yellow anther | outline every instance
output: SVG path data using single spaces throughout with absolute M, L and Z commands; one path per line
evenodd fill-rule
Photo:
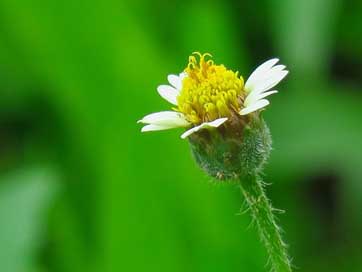
M 189 69 L 191 70 L 196 68 L 195 67 L 194 63 L 192 63 L 190 62 L 187 67 Z
M 196 64 L 197 62 L 195 56 L 189 56 L 189 64 L 192 63 L 192 64 Z
M 216 104 L 217 108 L 219 112 L 222 116 L 228 116 L 229 112 L 229 109 L 224 102 L 225 101 L 219 100 L 218 100 Z
M 220 92 L 220 99 L 222 99 L 224 101 L 228 99 L 228 96 L 226 92 L 225 91 L 221 91 L 223 92 Z
M 244 82 L 242 78 L 238 76 L 238 72 L 234 72 L 225 68 L 223 65 L 215 65 L 212 60 L 205 60 L 205 58 L 213 56 L 208 53 L 202 54 L 199 52 L 194 52 L 189 58 L 189 62 L 185 71 L 188 76 L 183 80 L 182 89 L 178 98 L 178 111 L 183 113 L 190 122 L 196 125 L 206 121 L 211 121 L 221 117 L 229 117 L 237 111 L 241 109 L 241 104 L 244 99 L 245 94 L 244 89 Z
M 214 110 L 215 110 L 215 105 L 212 103 L 206 103 L 204 106 L 204 107 L 206 111 L 206 112 L 210 112 Z
M 200 104 L 204 104 L 208 102 L 209 102 L 210 99 L 211 98 L 205 95 L 201 95 L 199 99 Z
M 196 55 L 200 57 L 201 58 L 203 56 L 200 52 L 196 51 L 192 53 L 192 55 Z
M 236 90 L 232 89 L 231 90 L 227 90 L 229 91 L 227 92 L 229 96 L 230 100 L 231 99 L 235 98 L 237 94 Z

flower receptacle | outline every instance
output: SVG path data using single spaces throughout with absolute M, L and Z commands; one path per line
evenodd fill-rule
M 263 119 L 258 113 L 249 115 L 248 119 L 239 117 L 226 124 L 214 129 L 207 130 L 203 130 L 193 134 L 189 138 L 192 152 L 197 163 L 207 174 L 218 180 L 236 180 L 245 175 L 253 175 L 260 172 L 269 156 L 271 148 L 271 137 L 269 129 Z

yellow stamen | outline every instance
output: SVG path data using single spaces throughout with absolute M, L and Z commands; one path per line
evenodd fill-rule
M 205 122 L 211 121 L 223 117 L 230 117 L 241 109 L 241 104 L 245 96 L 244 87 L 244 79 L 236 72 L 226 69 L 224 65 L 215 65 L 211 59 L 207 60 L 205 59 L 213 56 L 208 53 L 202 54 L 198 52 L 194 52 L 189 58 L 189 62 L 185 71 L 188 76 L 183 80 L 181 93 L 177 98 L 178 106 L 177 110 L 185 114 L 187 120 L 196 125 Z

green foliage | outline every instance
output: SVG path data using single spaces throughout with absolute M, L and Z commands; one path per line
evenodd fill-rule
M 280 218 L 298 271 L 361 271 L 360 251 L 362 222 L 360 214 L 362 169 L 361 165 L 362 136 L 360 99 L 361 27 L 361 1 L 294 0 L 230 1 L 137 1 L 0 0 L 0 107 L 1 151 L 0 157 L 1 183 L 15 183 L 16 190 L 3 190 L 0 195 L 0 203 L 8 203 L 0 217 L 2 237 L 14 236 L 29 254 L 25 259 L 15 255 L 20 251 L 9 251 L 9 243 L 0 243 L 0 256 L 15 253 L 8 261 L 9 270 L 1 266 L 1 272 L 22 272 L 20 266 L 26 271 L 67 271 L 256 271 L 264 271 L 265 257 L 255 232 L 247 229 L 248 217 L 234 215 L 240 209 L 240 195 L 230 186 L 211 187 L 203 173 L 195 166 L 185 142 L 179 140 L 180 131 L 145 135 L 140 134 L 136 121 L 146 113 L 165 108 L 167 104 L 157 96 L 156 86 L 165 82 L 167 73 L 178 73 L 184 66 L 190 53 L 196 50 L 213 52 L 216 62 L 227 64 L 247 77 L 254 67 L 270 57 L 279 56 L 291 71 L 286 84 L 282 85 L 263 116 L 272 130 L 274 150 L 266 170 L 273 204 L 287 211 Z M 20 175 L 10 182 L 6 176 L 33 165 L 34 161 L 41 165 L 55 164 L 59 186 L 58 194 L 48 194 L 53 178 L 44 176 L 42 185 L 24 182 L 28 178 Z M 339 177 L 331 203 L 326 195 L 329 182 L 313 198 L 309 192 L 316 182 L 310 177 L 326 173 Z M 22 224 L 28 228 L 27 233 L 44 246 L 34 246 L 32 238 L 25 242 L 11 227 Z M 32 214 L 30 209 L 46 211 L 50 208 L 49 213 Z M 45 196 L 51 197 L 56 204 L 50 207 Z M 25 196 L 13 198 L 16 192 L 26 191 Z M 18 213 L 24 216 L 10 216 Z
M 40 265 L 34 261 L 34 256 L 36 252 L 46 245 L 46 241 L 44 228 L 49 210 L 57 188 L 54 176 L 49 169 L 45 169 L 37 167 L 18 170 L 18 172 L 3 178 L 0 188 L 0 216 L 3 220 L 1 225 L 0 238 L 1 248 L 0 255 L 1 269 L 4 271 L 15 271 L 19 272 L 38 271 Z

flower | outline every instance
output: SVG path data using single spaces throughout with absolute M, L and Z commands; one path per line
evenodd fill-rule
M 267 61 L 260 65 L 250 76 L 244 84 L 243 78 L 239 73 L 228 69 L 223 65 L 215 65 L 211 59 L 207 60 L 207 58 L 213 58 L 209 53 L 203 54 L 195 51 L 189 58 L 188 64 L 185 70 L 178 75 L 169 75 L 168 80 L 170 85 L 161 85 L 157 88 L 159 95 L 169 102 L 174 105 L 173 110 L 154 113 L 147 115 L 137 122 L 146 124 L 141 131 L 143 132 L 170 129 L 180 127 L 189 128 L 181 136 L 183 139 L 200 130 L 210 128 L 216 128 L 236 118 L 241 120 L 246 115 L 260 110 L 267 106 L 270 102 L 265 97 L 278 92 L 274 90 L 269 91 L 281 81 L 288 73 L 285 69 L 285 65 L 276 65 L 279 60 L 275 58 Z

